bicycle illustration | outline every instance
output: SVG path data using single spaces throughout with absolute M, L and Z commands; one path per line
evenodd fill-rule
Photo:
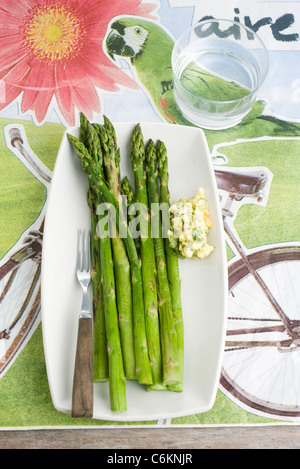
M 29 339 L 39 323 L 41 289 L 40 284 L 42 247 L 45 205 L 40 214 L 33 224 L 25 231 L 19 240 L 1 260 L 0 269 L 0 377 L 7 371 Z M 27 141 L 23 125 L 7 125 L 4 130 L 6 145 L 37 179 L 48 189 L 51 181 L 51 171 L 43 165 L 31 149 Z
M 247 250 L 234 227 L 234 220 L 242 204 L 253 203 L 266 206 L 273 175 L 266 167 L 223 167 L 215 166 L 215 172 L 218 188 L 220 192 L 222 212 L 226 240 L 235 256 L 228 264 L 229 295 L 228 316 L 225 349 L 220 380 L 220 387 L 224 393 L 240 406 L 257 414 L 287 420 L 300 418 L 300 375 L 299 371 L 300 357 L 300 294 L 299 290 L 300 266 L 300 245 L 296 243 L 286 243 L 259 247 Z

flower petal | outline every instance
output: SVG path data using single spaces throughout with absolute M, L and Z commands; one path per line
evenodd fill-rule
M 79 111 L 83 111 L 90 120 L 93 116 L 93 112 L 99 113 L 101 109 L 98 95 L 91 79 L 87 76 L 83 79 L 79 80 L 76 71 L 76 65 L 74 63 L 71 70 L 70 66 L 68 69 L 58 68 L 56 71 L 56 87 L 55 94 L 58 106 L 65 119 L 74 126 L 75 121 L 75 107 Z M 68 86 L 63 86 L 64 83 L 68 83 Z
M 84 70 L 86 75 L 90 76 L 97 87 L 101 88 L 107 91 L 114 91 L 119 90 L 119 84 L 130 88 L 137 89 L 138 85 L 135 81 L 119 68 L 105 55 L 102 49 L 91 43 L 88 50 L 88 53 L 83 53 L 76 61 L 77 65 L 76 65 L 80 78 L 81 74 L 78 69 Z
M 0 78 L 4 81 L 7 88 L 12 87 L 19 89 L 19 94 L 22 92 L 25 80 L 26 77 L 30 70 L 30 65 L 26 56 L 16 64 L 9 69 L 7 69 L 2 73 L 0 74 Z
M 0 97 L 0 110 L 2 110 L 8 106 L 10 104 L 17 98 L 20 93 L 20 89 L 17 87 L 11 85 L 7 86 L 6 84 L 5 89 L 5 95 L 3 96 L 1 92 Z
M 32 68 L 26 78 L 26 81 L 24 85 L 24 91 L 21 104 L 21 111 L 24 113 L 29 110 L 34 110 L 36 117 L 39 122 L 43 121 L 45 117 L 54 93 L 53 90 L 54 81 L 53 74 L 45 64 L 38 64 L 33 68 Z
M 5 13 L 9 13 L 13 12 L 13 15 L 17 16 L 15 17 L 19 19 L 21 15 L 27 14 L 32 7 L 36 2 L 36 0 L 32 0 L 16 1 L 13 2 L 13 6 L 11 0 L 1 0 L 1 2 L 0 13 L 4 12 Z
M 5 74 L 7 69 L 11 68 L 19 62 L 27 57 L 27 61 L 29 62 L 28 57 L 26 51 L 25 51 L 21 48 L 18 49 L 14 47 L 12 47 L 12 44 L 8 44 L 6 48 L 4 45 L 2 49 L 1 47 L 0 58 L 0 77 L 4 74 Z

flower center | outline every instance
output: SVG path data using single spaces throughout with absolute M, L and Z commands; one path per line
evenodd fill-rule
M 44 32 L 44 37 L 45 41 L 52 42 L 52 43 L 59 42 L 62 40 L 64 34 L 63 29 L 63 28 L 56 24 L 51 24 L 47 26 L 46 25 Z
M 84 29 L 81 20 L 71 11 L 62 6 L 49 5 L 43 7 L 39 6 L 33 12 L 30 18 L 27 22 L 24 29 L 25 35 L 25 41 L 30 50 L 38 59 L 46 61 L 55 62 L 64 60 L 69 58 L 75 54 L 77 55 L 82 45 L 82 40 L 84 36 Z

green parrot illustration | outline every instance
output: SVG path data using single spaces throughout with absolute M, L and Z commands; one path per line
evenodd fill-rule
M 106 41 L 107 52 L 114 61 L 116 56 L 130 58 L 131 64 L 134 68 L 139 80 L 149 93 L 157 109 L 164 119 L 170 123 L 194 126 L 191 122 L 184 118 L 175 101 L 173 86 L 173 76 L 171 60 L 174 40 L 161 25 L 147 20 L 143 20 L 136 17 L 122 17 L 112 22 L 109 28 Z M 230 82 L 197 67 L 193 65 L 184 71 L 182 80 L 186 87 L 195 92 L 216 100 L 238 99 L 248 93 L 248 90 L 234 83 Z M 264 115 L 265 103 L 261 100 L 257 100 L 249 114 L 238 124 L 231 129 L 226 129 L 227 139 L 230 133 L 236 134 L 247 127 L 247 137 L 263 135 L 287 135 L 292 136 L 300 134 L 300 124 L 282 120 L 272 116 Z M 211 131 L 204 129 L 206 134 L 215 133 L 220 131 Z
M 184 119 L 175 102 L 173 90 L 173 76 L 171 64 L 171 56 L 174 43 L 173 39 L 158 25 L 149 21 L 126 17 L 113 22 L 106 41 L 106 46 L 108 54 L 114 59 L 115 55 L 123 57 L 129 57 L 140 81 L 148 91 L 152 98 L 157 109 L 167 121 L 172 123 L 189 124 L 189 122 Z

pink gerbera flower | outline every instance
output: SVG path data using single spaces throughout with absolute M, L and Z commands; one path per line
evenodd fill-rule
M 124 14 L 150 17 L 156 5 L 149 3 L 143 3 L 139 0 L 15 0 L 1 0 L 0 7 L 0 79 L 5 88 L 5 102 L 0 102 L 0 111 L 21 94 L 21 112 L 32 110 L 40 123 L 44 120 L 49 106 L 54 96 L 63 118 L 72 126 L 75 122 L 75 109 L 84 112 L 90 120 L 94 111 L 100 113 L 100 102 L 96 88 L 109 91 L 119 90 L 118 85 L 136 87 L 136 83 L 110 61 L 103 51 L 102 44 L 109 21 L 114 17 Z

